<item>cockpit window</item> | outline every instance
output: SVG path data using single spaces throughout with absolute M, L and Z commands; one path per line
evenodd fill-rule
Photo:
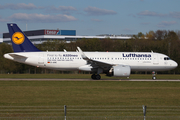
M 168 57 L 164 57 L 164 60 L 172 60 Z

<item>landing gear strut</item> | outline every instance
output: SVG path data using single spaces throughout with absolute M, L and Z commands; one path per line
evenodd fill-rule
M 156 75 L 155 77 L 156 73 L 154 70 L 152 73 L 152 79 L 155 80 L 156 79 Z
M 100 80 L 101 78 L 102 77 L 98 74 L 94 74 L 90 77 L 95 80 Z

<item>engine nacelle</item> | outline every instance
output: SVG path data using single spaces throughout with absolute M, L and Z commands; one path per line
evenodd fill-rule
M 117 77 L 129 77 L 131 72 L 131 70 L 130 66 L 126 65 L 119 65 L 117 66 L 113 66 L 113 75 Z

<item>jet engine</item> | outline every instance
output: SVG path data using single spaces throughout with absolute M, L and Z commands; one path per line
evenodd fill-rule
M 112 69 L 113 76 L 118 77 L 129 77 L 131 72 L 131 70 L 130 66 L 126 65 L 120 65 L 116 66 L 113 66 Z

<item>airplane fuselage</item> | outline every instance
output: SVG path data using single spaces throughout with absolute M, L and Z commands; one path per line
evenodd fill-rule
M 169 57 L 163 54 L 150 52 L 84 52 L 88 58 L 97 61 L 114 65 L 126 65 L 130 66 L 132 72 L 133 71 L 162 71 L 174 69 L 177 65 L 178 64 L 174 61 L 169 59 Z M 19 62 L 35 66 L 43 68 L 53 69 L 60 70 L 68 70 L 66 71 L 72 70 L 76 70 L 91 71 L 91 69 L 85 68 L 88 64 L 86 60 L 84 60 L 79 52 L 50 52 L 46 51 L 48 52 L 28 52 L 24 53 L 24 52 L 5 54 L 4 56 L 5 58 Z M 24 56 L 23 58 L 17 56 Z M 14 56 L 16 57 L 12 57 L 12 55 Z

